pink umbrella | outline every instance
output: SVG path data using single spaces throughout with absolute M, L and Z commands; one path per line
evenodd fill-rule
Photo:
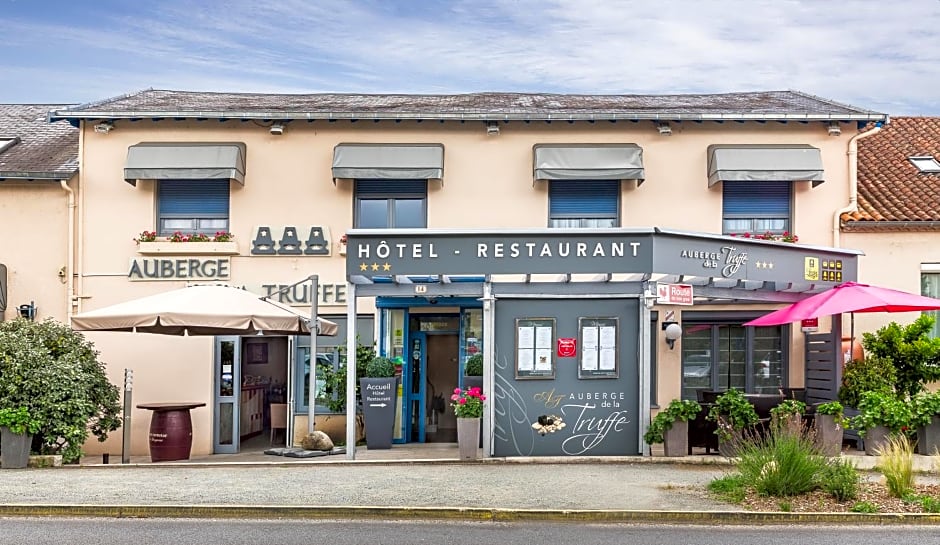
M 743 324 L 747 326 L 764 326 L 779 325 L 816 317 L 846 313 L 852 313 L 851 336 L 854 340 L 854 312 L 905 312 L 929 310 L 940 310 L 940 299 L 936 299 L 887 288 L 883 288 L 854 282 L 846 282 L 827 290 Z

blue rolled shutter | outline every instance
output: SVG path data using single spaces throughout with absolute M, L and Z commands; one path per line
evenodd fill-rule
M 355 185 L 356 197 L 368 197 L 372 196 L 387 197 L 394 197 L 398 195 L 406 195 L 411 196 L 415 195 L 426 196 L 427 192 L 427 180 L 356 180 Z
M 725 217 L 751 217 L 755 218 L 768 217 L 790 217 L 790 200 L 792 182 L 786 181 L 752 182 L 735 182 L 723 181 L 723 211 Z
M 590 181 L 564 180 L 551 180 L 549 190 L 549 213 L 551 218 L 594 217 L 617 217 L 620 191 L 620 180 L 594 180 Z
M 187 180 L 183 181 L 173 180 L 161 180 L 159 188 L 159 196 L 158 213 L 160 217 L 168 216 L 179 217 L 229 217 L 229 202 L 230 180 Z

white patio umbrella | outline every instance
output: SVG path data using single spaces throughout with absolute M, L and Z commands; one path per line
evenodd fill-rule
M 81 331 L 122 331 L 177 335 L 253 335 L 259 333 L 274 335 L 293 335 L 309 333 L 310 317 L 296 312 L 289 307 L 269 300 L 243 289 L 221 285 L 202 285 L 177 289 L 116 304 L 73 316 L 71 325 L 73 329 Z M 336 334 L 338 324 L 318 317 L 318 334 L 330 336 Z

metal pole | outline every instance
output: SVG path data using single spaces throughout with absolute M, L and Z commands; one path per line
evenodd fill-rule
M 309 277 L 310 283 L 310 289 L 311 313 L 309 329 L 310 334 L 309 378 L 308 383 L 309 392 L 308 399 L 308 424 L 307 428 L 308 434 L 313 432 L 315 428 L 316 377 L 317 338 L 319 331 L 317 316 L 318 312 L 318 275 L 312 275 Z
M 131 430 L 132 396 L 133 370 L 125 368 L 124 378 L 124 400 L 123 413 L 122 436 L 122 464 L 128 464 L 130 458 Z
M 347 283 L 347 361 L 346 366 L 347 376 L 346 399 L 346 460 L 355 460 L 356 442 L 356 371 L 357 363 L 356 358 L 357 336 L 357 305 L 356 284 Z

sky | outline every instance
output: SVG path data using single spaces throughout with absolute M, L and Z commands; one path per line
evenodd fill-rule
M 0 0 L 0 103 L 78 104 L 92 102 L 149 88 L 197 91 L 280 93 L 377 93 L 452 94 L 487 91 L 580 94 L 663 94 L 795 90 L 890 115 L 940 115 L 940 0 L 268 0 Z

